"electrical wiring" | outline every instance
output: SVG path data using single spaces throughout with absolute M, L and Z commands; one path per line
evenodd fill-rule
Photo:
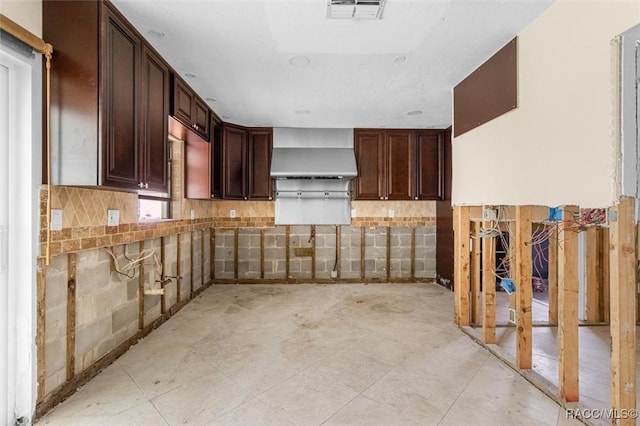
M 131 279 L 135 277 L 136 272 L 146 259 L 153 257 L 155 267 L 161 270 L 162 266 L 156 255 L 155 250 L 149 249 L 142 250 L 136 259 L 129 258 L 126 253 L 126 245 L 123 251 L 123 255 L 128 262 L 124 265 L 120 265 L 116 255 L 109 248 L 105 249 L 108 254 L 112 257 L 114 268 L 121 278 L 126 277 L 126 279 Z

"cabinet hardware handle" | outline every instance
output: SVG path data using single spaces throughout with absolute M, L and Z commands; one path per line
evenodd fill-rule
M 145 183 L 144 186 L 145 189 L 148 189 L 149 185 L 148 183 Z
M 215 195 L 213 194 L 211 194 L 211 198 L 215 198 Z
M 140 188 L 144 188 L 144 184 L 143 182 L 139 182 L 137 186 Z
M 384 197 L 382 196 L 379 198 L 382 200 L 384 200 Z

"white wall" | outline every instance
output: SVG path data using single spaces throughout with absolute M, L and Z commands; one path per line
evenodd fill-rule
M 640 21 L 640 2 L 636 0 L 581 0 L 559 0 L 518 35 L 519 94 L 518 108 L 453 140 L 453 203 L 457 205 L 498 204 L 522 204 L 549 205 L 576 204 L 586 207 L 602 207 L 612 205 L 616 198 L 615 169 L 617 144 L 613 130 L 616 45 L 611 40 Z
M 0 13 L 6 16 L 15 22 L 28 30 L 38 37 L 42 37 L 42 0 L 2 0 L 0 3 Z

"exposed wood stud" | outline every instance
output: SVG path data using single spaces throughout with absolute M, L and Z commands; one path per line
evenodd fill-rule
M 160 280 L 162 284 L 162 288 L 165 288 L 165 283 L 164 285 L 166 274 L 166 267 L 165 269 L 166 256 L 165 243 L 166 245 L 165 237 L 160 237 L 160 247 L 161 267 Z M 163 316 L 166 311 L 166 302 L 167 298 L 166 291 L 161 294 L 161 313 Z
M 211 280 L 214 281 L 215 279 L 215 273 L 216 269 L 215 265 L 216 255 L 216 228 L 210 228 L 210 272 Z
M 601 263 L 601 275 L 600 275 L 602 283 L 602 318 L 605 323 L 610 323 L 610 228 L 601 228 L 601 243 L 600 245 L 602 250 Z
M 578 245 L 577 232 L 563 227 L 560 231 L 558 237 L 559 241 L 558 258 L 558 296 L 559 301 L 558 314 L 558 325 L 559 359 L 558 363 L 559 385 L 559 395 L 567 402 L 577 402 L 579 398 L 579 355 L 578 322 Z M 563 215 L 577 214 L 578 208 L 574 206 L 564 206 Z
M 636 406 L 636 267 L 636 246 L 634 206 L 634 198 L 623 197 L 618 205 L 612 208 L 609 215 L 610 221 L 610 301 L 611 363 L 611 408 L 616 412 L 635 412 Z M 613 424 L 622 425 L 635 425 L 637 421 L 633 418 L 614 419 Z
M 496 343 L 496 291 L 495 268 L 495 239 L 492 237 L 485 237 L 474 241 L 474 247 L 482 245 L 482 285 L 483 305 L 482 328 L 483 342 L 486 344 L 492 344 Z M 490 222 L 485 222 L 484 227 L 488 229 L 492 226 Z M 478 258 L 478 270 L 480 262 Z M 479 229 L 479 223 L 477 224 Z
M 66 356 L 66 380 L 69 381 L 75 376 L 75 337 L 76 315 L 76 271 L 77 257 L 76 253 L 68 253 L 67 285 L 67 322 L 66 326 L 67 330 L 66 335 L 67 339 Z
M 391 227 L 389 226 L 387 227 L 386 228 L 386 280 L 390 282 L 391 276 Z
M 335 263 L 334 267 L 336 270 L 337 274 L 337 278 L 340 279 L 341 277 L 341 261 L 340 263 L 341 257 L 342 234 L 342 227 L 338 225 L 336 225 L 336 265 Z
M 138 270 L 138 327 L 141 331 L 144 327 L 144 286 L 145 278 L 144 263 L 140 262 Z M 139 243 L 139 256 L 142 257 L 145 247 L 145 243 L 143 239 Z
M 312 243 L 311 262 L 311 277 L 314 281 L 315 280 L 316 276 L 316 229 L 315 225 L 311 225 L 311 235 L 310 239 Z
M 548 320 L 550 324 L 558 324 L 558 235 L 557 228 L 553 227 L 550 231 L 550 234 L 548 246 L 548 301 L 549 305 L 548 312 Z
M 586 230 L 586 260 L 585 264 L 586 272 L 586 320 L 590 322 L 600 322 L 599 307 L 599 278 L 597 273 L 598 243 L 598 235 L 596 227 L 591 227 Z
M 454 206 L 454 238 L 455 244 L 454 263 L 455 321 L 458 326 L 467 326 L 470 322 L 470 308 L 469 303 L 470 281 L 470 254 L 469 239 L 470 235 L 469 206 Z
M 37 402 L 43 401 L 45 395 L 46 365 L 45 360 L 46 320 L 46 271 L 43 264 L 44 263 L 41 259 L 38 263 L 37 282 L 37 330 L 36 339 L 37 361 Z
M 285 273 L 287 281 L 290 277 L 290 225 L 285 225 L 285 267 L 286 273 Z
M 239 228 L 236 227 L 234 230 L 234 275 L 235 279 L 239 279 Z
M 360 257 L 361 279 L 364 280 L 365 278 L 365 246 L 366 236 L 365 227 L 361 227 L 361 236 Z
M 481 222 L 473 222 L 471 226 L 474 237 L 471 244 L 471 298 L 471 309 L 472 323 L 477 324 L 482 324 L 482 309 L 481 305 L 483 295 L 482 291 L 481 274 L 482 265 L 481 265 L 481 247 L 483 247 L 483 242 L 480 236 Z M 482 250 L 484 253 L 484 247 Z
M 200 262 L 201 270 L 201 287 L 205 287 L 205 274 L 204 270 L 205 260 L 205 231 L 206 230 L 202 229 L 200 230 L 201 236 L 200 240 L 201 246 L 200 254 L 201 260 L 201 264 Z
M 532 288 L 532 246 L 529 244 L 532 237 L 532 206 L 516 206 L 516 224 L 515 247 L 516 253 L 515 257 L 517 274 L 516 281 L 516 310 L 517 314 L 516 335 L 516 364 L 518 368 L 525 369 L 532 369 L 532 303 L 533 299 Z
M 411 227 L 411 237 L 410 248 L 411 252 L 410 256 L 411 258 L 410 273 L 410 277 L 412 280 L 415 279 L 416 259 L 416 229 L 415 227 Z
M 266 229 L 261 227 L 260 232 L 260 279 L 264 279 L 265 275 L 265 271 L 264 264 L 265 260 L 264 249 L 264 241 Z
M 177 241 L 176 254 L 176 273 L 177 277 L 176 282 L 176 290 L 177 294 L 176 305 L 181 304 L 181 287 L 182 281 L 181 248 L 181 235 L 179 232 L 176 236 Z M 172 314 L 173 316 L 173 311 Z
M 194 259 L 194 231 L 189 231 L 189 260 L 190 282 L 190 292 L 189 296 L 191 300 L 194 296 L 195 286 L 195 273 L 194 268 L 195 264 Z

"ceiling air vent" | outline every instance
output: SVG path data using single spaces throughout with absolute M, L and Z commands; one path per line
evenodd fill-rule
M 385 0 L 328 0 L 327 9 L 327 19 L 381 19 L 385 3 Z

